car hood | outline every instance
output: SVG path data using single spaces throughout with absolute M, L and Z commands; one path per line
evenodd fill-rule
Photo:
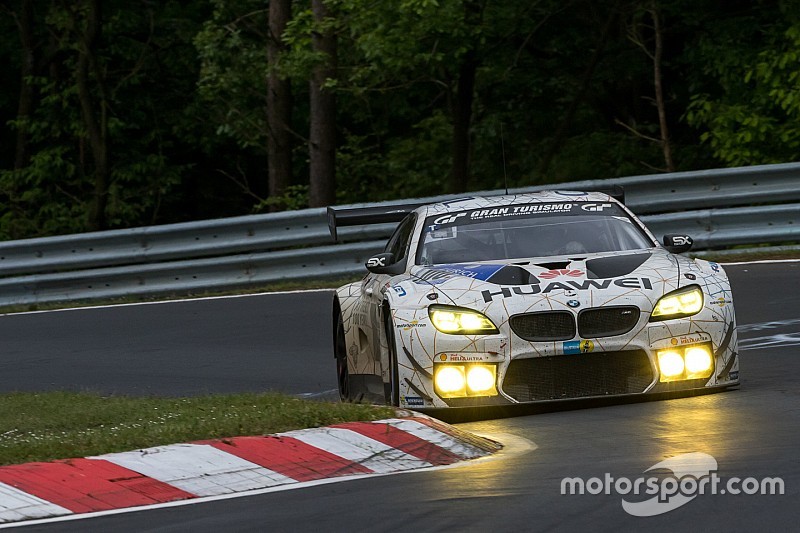
M 511 315 L 516 313 L 543 310 L 573 308 L 578 309 L 611 305 L 635 305 L 648 312 L 662 295 L 678 288 L 681 283 L 681 264 L 692 260 L 671 254 L 660 248 L 607 254 L 593 254 L 575 258 L 540 258 L 515 260 L 511 262 L 486 262 L 413 267 L 407 277 L 398 285 L 403 292 L 423 293 L 418 301 L 423 304 L 437 303 L 458 305 L 496 314 L 501 306 L 502 314 Z

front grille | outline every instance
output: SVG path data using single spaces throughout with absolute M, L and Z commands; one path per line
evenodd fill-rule
M 639 320 L 640 310 L 634 306 L 619 306 L 583 310 L 578 317 L 578 327 L 579 335 L 584 338 L 592 338 L 605 337 L 625 334 L 633 328 Z
M 516 400 L 522 402 L 575 398 L 635 393 L 641 393 L 653 381 L 653 371 L 647 354 L 641 350 L 609 352 L 519 359 L 512 360 L 506 373 L 502 386 L 503 391 Z
M 557 311 L 553 312 L 547 311 L 517 315 L 510 318 L 509 322 L 512 329 L 517 336 L 529 341 L 547 341 L 568 340 L 575 337 L 576 331 L 574 315 L 567 311 Z

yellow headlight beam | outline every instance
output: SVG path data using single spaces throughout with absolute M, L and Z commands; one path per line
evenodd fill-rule
M 702 378 L 709 377 L 713 371 L 714 365 L 713 358 L 707 346 L 695 346 L 687 349 L 684 354 L 687 377 L 687 379 Z
M 487 317 L 479 312 L 467 309 L 450 306 L 436 305 L 429 306 L 429 314 L 431 321 L 435 328 L 441 332 L 451 334 L 497 334 L 498 330 L 494 323 Z
M 476 396 L 497 395 L 496 384 L 496 367 L 493 365 L 469 365 L 467 372 L 467 390 L 470 395 Z
M 683 376 L 685 369 L 684 359 L 680 353 L 675 351 L 670 350 L 666 351 L 658 352 L 658 357 L 659 367 L 661 374 L 661 381 L 673 381 L 681 379 Z
M 434 382 L 436 394 L 443 398 L 486 396 L 493 396 L 498 394 L 496 383 L 496 365 L 490 364 L 472 364 L 464 365 L 436 364 L 434 370 Z
M 442 365 L 437 368 L 435 374 L 435 386 L 440 396 L 445 397 L 466 396 L 466 379 L 464 366 L 458 366 Z
M 709 378 L 714 372 L 714 359 L 710 344 L 701 344 L 684 347 L 658 351 L 657 356 L 661 382 L 670 382 L 684 380 Z
M 651 321 L 657 321 L 690 316 L 696 314 L 702 310 L 703 306 L 703 293 L 699 286 L 691 286 L 668 294 L 664 296 L 657 302 L 651 315 Z

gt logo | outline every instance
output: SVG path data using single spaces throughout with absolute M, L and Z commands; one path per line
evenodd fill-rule
M 454 222 L 461 217 L 466 216 L 466 213 L 458 213 L 454 215 L 446 215 L 439 217 L 432 222 L 436 225 L 445 224 L 449 224 Z
M 674 245 L 679 246 L 687 245 L 692 243 L 692 240 L 688 236 L 676 235 L 672 237 L 672 238 Z
M 597 212 L 601 211 L 607 208 L 611 208 L 612 204 L 608 203 L 600 204 L 588 203 L 581 206 L 584 211 Z
M 369 267 L 385 267 L 386 265 L 386 257 L 372 257 L 367 261 L 366 266 Z

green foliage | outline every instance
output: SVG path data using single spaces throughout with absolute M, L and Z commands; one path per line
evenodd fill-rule
M 231 138 L 243 149 L 253 149 L 261 152 L 265 151 L 267 134 L 265 90 L 267 66 L 266 42 L 268 27 L 268 9 L 265 2 L 254 0 L 243 1 L 213 0 L 214 9 L 211 18 L 205 22 L 194 39 L 201 65 L 198 88 L 200 98 L 209 106 L 217 134 Z
M 315 31 L 333 31 L 338 39 L 337 71 L 325 86 L 337 96 L 337 202 L 348 203 L 445 193 L 454 158 L 453 135 L 463 66 L 476 66 L 470 127 L 470 188 L 480 190 L 502 187 L 507 173 L 510 186 L 650 173 L 664 166 L 660 146 L 645 137 L 659 137 L 651 58 L 629 38 L 635 22 L 640 40 L 652 45 L 653 36 L 643 12 L 652 2 L 453 0 L 327 0 L 331 17 L 315 23 L 308 0 L 292 2 L 293 17 L 281 39 L 287 49 L 277 64 L 267 64 L 268 2 L 257 0 L 135 2 L 103 1 L 104 21 L 89 84 L 95 113 L 107 116 L 110 176 L 106 213 L 109 227 L 125 227 L 304 207 L 307 202 L 308 76 L 322 58 L 310 45 Z M 665 46 L 662 66 L 667 117 L 675 160 L 680 170 L 796 160 L 800 154 L 800 27 L 797 0 L 730 0 L 658 0 Z M 23 56 L 18 31 L 20 1 L 3 3 L 0 14 L 0 56 L 7 67 L 0 76 L 0 239 L 86 231 L 95 197 L 94 158 L 79 103 L 76 69 L 88 16 L 88 2 L 33 1 L 34 73 L 28 80 L 34 92 L 30 116 L 17 116 Z M 273 71 L 292 83 L 293 182 L 281 197 L 267 197 L 266 78 Z M 15 164 L 18 135 L 27 155 L 19 169 Z M 597 64 L 589 77 L 588 66 L 598 49 Z
M 276 206 L 282 210 L 298 210 L 308 207 L 309 185 L 291 185 L 287 186 L 283 194 L 279 196 L 273 196 L 259 202 L 253 209 L 254 213 L 266 212 L 271 208 Z
M 777 24 L 764 31 L 762 37 L 764 45 L 746 50 L 736 49 L 716 55 L 708 70 L 716 79 L 721 87 L 721 94 L 702 93 L 694 95 L 686 115 L 687 123 L 706 130 L 699 137 L 712 148 L 714 155 L 725 164 L 732 166 L 777 163 L 800 159 L 800 22 L 785 28 Z M 718 47 L 709 47 L 714 51 L 721 52 Z
M 108 142 L 111 151 L 107 217 L 112 228 L 154 223 L 164 198 L 178 186 L 188 165 L 172 161 L 168 154 L 176 149 L 176 142 L 170 138 L 183 120 L 181 107 L 173 107 L 186 88 L 173 85 L 182 75 L 192 83 L 191 71 L 176 73 L 165 68 L 189 65 L 180 58 L 183 52 L 180 13 L 178 3 L 168 2 L 157 10 L 123 10 L 124 3 L 107 6 L 97 58 L 91 70 L 91 90 L 96 102 L 105 101 L 108 107 L 99 106 L 93 111 L 99 116 L 106 113 Z M 40 7 L 36 17 L 39 38 L 51 37 L 54 49 L 48 57 L 43 49 L 35 50 L 39 57 L 50 60 L 42 74 L 29 80 L 39 97 L 32 113 L 27 119 L 10 121 L 9 126 L 15 130 L 25 127 L 31 156 L 23 168 L 0 170 L 0 190 L 8 200 L 0 218 L 0 237 L 7 238 L 85 231 L 89 228 L 87 215 L 93 202 L 95 191 L 93 162 L 84 121 L 80 111 L 75 73 L 78 55 L 84 48 L 82 33 L 86 24 L 87 6 L 84 1 L 69 5 L 54 2 Z M 163 49 L 172 49 L 166 60 L 160 56 Z

